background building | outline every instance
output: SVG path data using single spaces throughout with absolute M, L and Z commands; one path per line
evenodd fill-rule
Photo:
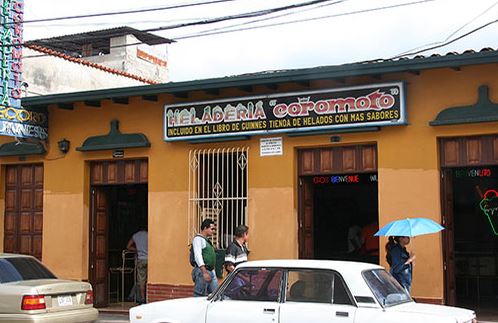
M 120 27 L 110 29 L 29 41 L 23 51 L 23 78 L 26 96 L 53 94 L 79 91 L 163 83 L 168 81 L 167 56 L 167 45 L 171 40 L 129 27 Z

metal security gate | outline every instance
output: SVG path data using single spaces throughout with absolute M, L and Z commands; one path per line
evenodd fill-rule
M 192 238 L 199 232 L 201 223 L 204 219 L 209 218 L 213 220 L 217 228 L 216 232 L 212 239 L 213 245 L 219 249 L 225 249 L 233 238 L 235 229 L 238 225 L 247 224 L 248 206 L 248 148 L 229 148 L 225 149 L 210 149 L 192 150 L 189 154 L 189 165 L 190 169 L 189 176 L 188 233 L 187 242 L 190 243 Z

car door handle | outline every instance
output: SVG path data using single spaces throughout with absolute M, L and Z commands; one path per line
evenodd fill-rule
M 263 312 L 266 314 L 275 314 L 275 309 L 274 309 L 267 308 L 263 309 Z
M 346 312 L 337 311 L 336 314 L 336 316 L 343 317 L 347 317 L 350 315 L 348 314 L 350 313 Z

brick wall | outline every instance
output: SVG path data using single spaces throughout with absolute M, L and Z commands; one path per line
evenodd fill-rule
M 147 301 L 148 303 L 162 300 L 179 298 L 190 297 L 193 295 L 193 285 L 180 285 L 158 284 L 147 284 Z

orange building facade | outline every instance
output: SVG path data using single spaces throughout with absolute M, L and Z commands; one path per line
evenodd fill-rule
M 498 53 L 485 52 L 265 73 L 226 78 L 26 98 L 22 106 L 48 111 L 48 141 L 23 150 L 29 142 L 13 145 L 10 137 L 1 138 L 2 192 L 0 198 L 0 250 L 35 254 L 60 277 L 91 281 L 96 289 L 96 302 L 103 306 L 120 298 L 114 268 L 119 267 L 129 234 L 144 222 L 148 224 L 149 240 L 148 301 L 190 295 L 192 283 L 187 248 L 201 218 L 211 217 L 217 221 L 216 243 L 221 250 L 231 240 L 235 224 L 246 223 L 250 228 L 250 259 L 290 258 L 357 259 L 385 264 L 384 237 L 379 242 L 379 253 L 367 254 L 365 250 L 349 251 L 348 234 L 353 227 L 382 226 L 395 219 L 410 217 L 428 217 L 448 227 L 444 232 L 414 238 L 408 248 L 417 254 L 412 293 L 421 302 L 482 305 L 497 298 L 498 238 L 493 204 L 498 182 Z M 254 102 L 252 111 L 236 109 L 238 103 L 247 108 Z M 223 119 L 217 119 L 215 106 L 221 108 Z M 268 105 L 258 112 L 258 101 Z M 330 104 L 327 112 L 318 102 Z M 285 97 L 290 101 L 276 109 Z

